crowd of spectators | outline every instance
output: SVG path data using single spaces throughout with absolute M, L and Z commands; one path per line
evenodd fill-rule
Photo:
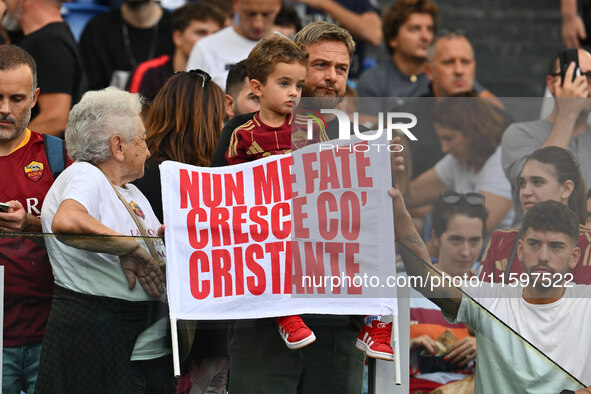
M 293 346 L 278 319 L 243 320 L 199 328 L 187 322 L 180 329 L 190 338 L 182 358 L 183 380 L 173 378 L 167 305 L 164 301 L 165 255 L 163 242 L 145 242 L 121 235 L 160 236 L 164 232 L 159 164 L 166 159 L 199 166 L 225 166 L 292 150 L 291 126 L 300 120 L 292 112 L 290 100 L 311 96 L 334 108 L 347 95 L 368 130 L 379 125 L 378 111 L 410 112 L 417 116 L 416 142 L 396 138 L 407 150 L 392 156 L 392 169 L 399 188 L 392 191 L 397 239 L 408 274 L 474 278 L 500 286 L 533 273 L 560 274 L 562 286 L 568 273 L 576 289 L 548 290 L 526 285 L 521 294 L 494 287 L 489 291 L 466 291 L 480 302 L 478 306 L 454 288 L 418 289 L 411 301 L 411 345 L 411 386 L 411 392 L 427 392 L 461 380 L 478 392 L 497 392 L 486 387 L 497 379 L 502 390 L 582 389 L 591 384 L 586 348 L 573 349 L 569 359 L 566 343 L 580 334 L 591 308 L 587 287 L 591 282 L 591 135 L 588 118 L 591 112 L 591 53 L 580 46 L 588 42 L 584 20 L 591 17 L 591 6 L 578 7 L 575 0 L 562 0 L 563 39 L 572 63 L 559 54 L 550 59 L 545 83 L 555 102 L 547 118 L 514 122 L 517 111 L 476 80 L 476 55 L 466 31 L 443 29 L 437 0 L 388 0 L 384 8 L 372 0 L 197 0 L 169 9 L 155 0 L 125 0 L 88 20 L 78 43 L 61 13 L 62 0 L 0 0 L 0 165 L 2 181 L 0 201 L 9 204 L 0 215 L 0 232 L 57 233 L 57 237 L 0 236 L 0 264 L 5 267 L 2 393 L 227 393 L 361 393 L 366 354 L 354 348 L 360 331 L 372 333 L 378 325 L 361 316 L 290 316 L 311 333 L 305 347 Z M 529 352 L 530 343 L 560 367 L 544 381 L 535 371 L 541 355 Z M 446 350 L 446 361 L 429 371 L 422 360 L 441 351 L 442 335 L 456 339 Z M 494 365 L 509 369 L 510 355 L 496 353 L 492 341 L 502 341 L 501 353 L 517 347 L 518 364 L 506 375 Z M 329 116 L 317 140 L 336 139 L 339 129 L 337 119 Z M 292 48 L 298 60 L 269 49 L 264 46 Z M 368 49 L 383 50 L 383 60 L 374 65 Z M 496 329 L 495 315 L 518 334 Z M 379 338 L 390 346 L 390 333 Z M 552 324 L 551 316 L 560 316 L 561 322 Z M 212 345 L 204 352 L 200 340 Z

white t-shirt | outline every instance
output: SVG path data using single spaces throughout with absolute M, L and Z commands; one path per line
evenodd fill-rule
M 246 59 L 252 49 L 258 42 L 245 38 L 237 33 L 231 25 L 217 32 L 198 41 L 193 47 L 187 63 L 187 71 L 193 69 L 200 69 L 210 74 L 213 81 L 221 87 L 225 92 L 226 79 L 230 67 L 242 60 Z
M 94 165 L 84 162 L 75 162 L 58 177 L 45 197 L 41 215 L 41 222 L 44 233 L 51 233 L 51 223 L 60 204 L 67 199 L 75 200 L 86 208 L 89 214 L 108 227 L 124 235 L 140 236 L 138 228 L 130 214 L 115 193 L 105 175 Z M 46 237 L 46 246 L 57 285 L 80 293 L 117 298 L 133 301 L 142 301 L 153 300 L 145 292 L 137 281 L 134 289 L 130 290 L 120 265 L 120 259 L 116 255 L 90 252 L 69 246 L 52 237 Z M 167 319 L 162 319 L 141 334 L 136 345 L 132 359 L 151 359 L 169 353 L 165 341 Z M 133 184 L 127 184 L 125 188 L 117 188 L 128 202 L 134 202 L 141 209 L 140 221 L 150 236 L 156 236 L 160 224 L 147 200 Z M 156 241 L 154 247 L 164 261 L 165 249 L 162 241 Z M 144 242 L 137 240 L 148 251 Z
M 76 162 L 64 171 L 57 179 L 47 194 L 43 205 L 41 218 L 43 231 L 50 234 L 53 218 L 60 204 L 67 199 L 72 199 L 84 206 L 90 215 L 106 226 L 124 235 L 141 236 L 132 217 L 115 193 L 106 177 L 97 167 L 85 162 Z M 152 300 L 138 283 L 133 290 L 128 290 L 128 285 L 120 265 L 119 256 L 109 254 L 89 252 L 69 246 L 52 237 L 47 237 L 46 243 L 55 279 L 57 285 L 80 293 L 117 298 L 133 301 L 141 301 Z M 117 188 L 128 202 L 135 202 L 146 218 L 140 217 L 140 221 L 150 236 L 156 236 L 160 223 L 154 214 L 148 201 L 134 185 L 128 183 L 125 188 Z M 164 256 L 164 246 L 161 241 L 155 245 L 156 250 Z M 142 240 L 140 244 L 148 251 Z
M 476 334 L 478 352 L 476 374 L 476 393 L 489 392 L 494 387 L 494 392 L 505 393 L 557 393 L 564 389 L 576 390 L 581 387 L 575 381 L 535 350 L 534 346 L 588 387 L 591 383 L 591 338 L 588 333 L 591 322 L 591 285 L 579 285 L 566 289 L 564 296 L 556 302 L 542 305 L 530 304 L 522 298 L 522 287 L 513 287 L 499 283 L 491 284 L 487 282 L 485 286 L 474 288 L 464 286 L 464 290 L 483 307 L 478 306 L 466 296 L 463 297 L 455 322 L 462 322 L 471 326 Z M 491 318 L 487 310 L 528 341 L 532 345 L 528 344 L 495 319 Z
M 504 174 L 501 162 L 501 148 L 497 147 L 495 151 L 486 161 L 479 171 L 475 171 L 474 168 L 466 163 L 461 163 L 454 158 L 450 153 L 445 156 L 435 165 L 435 170 L 440 179 L 449 189 L 460 193 L 477 192 L 481 191 L 491 193 L 512 201 L 511 184 Z M 502 220 L 496 228 L 502 229 L 511 227 L 514 214 L 513 207 Z

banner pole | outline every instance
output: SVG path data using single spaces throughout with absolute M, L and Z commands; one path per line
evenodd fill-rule
M 402 385 L 400 359 L 401 361 L 400 352 L 399 330 L 398 321 L 398 316 L 393 314 L 393 321 L 392 332 L 394 341 L 394 345 L 395 363 L 394 361 L 395 367 L 395 385 Z
M 176 318 L 170 318 L 171 327 L 172 349 L 173 360 L 173 364 L 174 376 L 179 379 L 180 375 L 180 361 L 178 341 L 177 320 Z

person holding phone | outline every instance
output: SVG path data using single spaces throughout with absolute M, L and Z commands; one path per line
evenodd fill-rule
M 0 213 L 0 264 L 4 268 L 4 297 L 2 393 L 34 393 L 37 376 L 37 369 L 47 320 L 50 313 L 54 279 L 48 257 L 41 237 L 30 238 L 14 236 L 16 232 L 41 233 L 40 212 L 46 195 L 54 180 L 54 175 L 50 169 L 49 160 L 44 148 L 43 136 L 28 128 L 32 107 L 36 104 L 39 93 L 37 86 L 37 66 L 35 60 L 24 49 L 11 45 L 0 45 L 0 171 L 2 183 L 0 190 L 0 200 L 3 204 Z
M 562 61 L 568 57 L 561 53 L 553 59 L 550 65 L 546 79 L 547 87 L 556 99 L 553 111 L 547 118 L 533 121 L 515 123 L 509 126 L 503 136 L 501 144 L 502 150 L 502 164 L 505 173 L 512 185 L 516 185 L 518 177 L 528 156 L 536 149 L 548 146 L 556 146 L 571 150 L 574 156 L 580 164 L 585 184 L 591 185 L 591 157 L 588 153 L 591 149 L 591 134 L 587 119 L 591 109 L 591 53 L 582 49 L 574 50 L 576 54 L 575 61 L 568 62 Z M 514 226 L 519 226 L 524 213 L 519 204 L 519 189 L 514 186 L 512 191 L 515 210 Z

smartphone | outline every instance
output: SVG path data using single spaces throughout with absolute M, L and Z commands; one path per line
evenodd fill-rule
M 573 82 L 575 77 L 581 75 L 579 66 L 578 49 L 568 49 L 560 52 L 558 56 L 559 58 L 560 66 L 561 82 L 561 86 L 564 84 L 566 71 L 571 62 L 575 62 L 575 69 L 573 75 Z
M 10 205 L 6 203 L 1 203 L 0 201 L 0 212 L 8 213 L 7 212 L 9 211 Z

